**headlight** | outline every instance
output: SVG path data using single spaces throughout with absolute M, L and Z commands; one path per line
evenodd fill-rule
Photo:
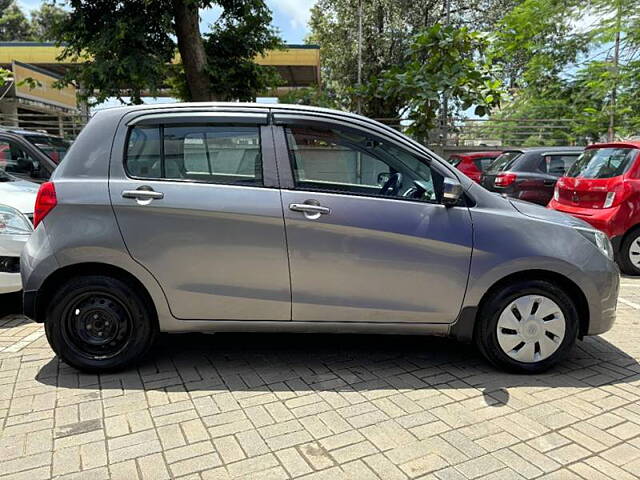
M 608 258 L 613 261 L 614 259 L 614 254 L 612 245 L 607 235 L 602 232 L 598 230 L 587 229 L 581 228 L 576 228 L 576 230 L 592 243 Z
M 28 219 L 19 211 L 11 207 L 4 205 L 0 205 L 0 235 L 13 235 L 30 234 L 33 230 L 32 226 Z

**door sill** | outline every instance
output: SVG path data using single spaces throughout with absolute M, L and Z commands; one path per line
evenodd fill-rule
M 319 322 L 244 320 L 181 320 L 164 318 L 160 320 L 160 330 L 164 332 L 277 332 L 300 333 L 349 333 L 382 334 L 427 335 L 435 335 L 444 336 L 448 335 L 451 324 L 443 323 L 393 323 L 371 322 Z

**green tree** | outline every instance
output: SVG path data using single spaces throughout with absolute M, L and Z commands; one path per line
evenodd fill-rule
M 335 92 L 322 89 L 315 85 L 310 87 L 293 89 L 282 95 L 279 99 L 281 103 L 319 106 L 319 107 L 339 109 L 345 101 L 335 96 Z
M 27 41 L 33 39 L 31 26 L 28 20 L 22 11 L 18 6 L 15 1 L 10 1 L 3 0 L 0 12 L 0 41 Z
M 12 72 L 3 68 L 0 68 L 0 87 L 3 87 L 6 83 L 12 79 Z
M 210 91 L 217 100 L 231 100 L 250 101 L 270 87 L 276 86 L 282 81 L 274 68 L 258 65 L 253 59 L 269 50 L 278 49 L 284 46 L 276 31 L 270 26 L 272 18 L 270 11 L 263 2 L 247 2 L 225 1 L 224 9 L 216 23 L 211 26 L 211 31 L 204 34 L 204 49 L 208 60 L 206 70 Z M 184 77 L 180 75 L 173 83 L 177 87 L 178 97 L 187 98 Z
M 449 16 L 443 0 L 429 0 L 423 1 L 399 0 L 318 0 L 312 10 L 309 24 L 311 32 L 307 41 L 321 46 L 323 90 L 330 91 L 335 98 L 339 99 L 343 108 L 356 112 L 358 105 L 358 97 L 354 95 L 354 87 L 358 82 L 358 39 L 360 11 L 362 22 L 362 83 L 366 84 L 376 79 L 385 71 L 401 64 L 407 57 L 406 53 L 415 34 L 436 24 L 446 22 L 448 15 L 451 25 L 479 30 L 498 21 L 509 8 L 520 0 L 449 0 Z M 397 117 L 402 106 L 396 99 L 376 97 L 372 98 L 361 98 L 361 113 L 378 118 Z
M 372 81 L 367 88 L 375 98 L 389 98 L 401 105 L 408 118 L 412 122 L 408 132 L 424 140 L 435 126 L 443 108 L 442 96 L 447 96 L 449 111 L 445 113 L 448 118 L 456 113 L 474 107 L 476 115 L 482 116 L 500 104 L 502 93 L 500 81 L 496 78 L 485 59 L 485 52 L 488 43 L 485 36 L 477 32 L 470 31 L 465 27 L 445 26 L 435 25 L 417 34 L 410 45 L 407 58 L 400 65 L 387 71 L 377 80 Z
M 158 95 L 163 88 L 173 85 L 185 100 L 196 101 L 253 96 L 274 78 L 267 69 L 254 64 L 252 53 L 259 54 L 277 44 L 277 35 L 267 27 L 271 18 L 263 0 L 131 0 L 124 2 L 117 0 L 67 0 L 71 15 L 54 28 L 55 39 L 64 46 L 61 58 L 76 64 L 65 76 L 61 84 L 76 83 L 82 87 L 81 96 L 86 99 L 94 96 L 98 103 L 109 97 L 131 97 L 133 103 L 141 103 L 142 94 Z M 210 7 L 215 4 L 222 7 L 222 15 L 210 35 L 203 38 L 199 28 L 199 9 Z M 235 68 L 233 73 L 223 77 L 220 71 L 221 65 Z M 180 64 L 172 66 L 177 46 L 180 56 Z
M 54 3 L 43 3 L 39 8 L 31 12 L 31 26 L 34 39 L 41 42 L 55 41 L 54 26 L 66 20 L 69 14 L 63 9 L 59 7 Z

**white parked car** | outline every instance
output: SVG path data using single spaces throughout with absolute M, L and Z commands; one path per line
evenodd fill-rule
M 48 179 L 68 148 L 68 143 L 61 138 L 37 132 L 0 129 L 0 294 L 16 292 L 21 290 L 19 259 L 21 251 L 33 229 L 32 224 L 36 195 L 40 184 Z
M 25 244 L 33 230 L 32 225 L 28 218 L 15 208 L 5 205 L 0 205 L 0 294 L 9 293 L 20 291 L 22 287 L 20 275 L 20 255 Z M 33 202 L 30 207 L 33 208 Z

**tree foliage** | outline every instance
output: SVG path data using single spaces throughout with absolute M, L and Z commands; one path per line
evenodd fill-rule
M 15 1 L 10 1 L 4 0 L 0 6 L 0 41 L 24 41 L 32 39 L 32 27 L 28 20 Z
M 383 73 L 379 80 L 372 81 L 366 88 L 376 98 L 389 98 L 403 106 L 411 123 L 408 131 L 420 138 L 426 138 L 428 132 L 435 127 L 443 105 L 442 99 L 445 95 L 448 100 L 448 108 L 447 117 L 454 113 L 474 107 L 476 115 L 483 116 L 492 108 L 499 105 L 502 96 L 501 83 L 492 72 L 491 66 L 486 63 L 485 52 L 488 43 L 485 35 L 470 31 L 466 27 L 458 28 L 451 26 L 443 27 L 436 25 L 421 32 L 414 37 L 407 56 L 400 66 L 394 67 Z
M 401 64 L 408 58 L 407 53 L 415 35 L 428 28 L 446 21 L 447 14 L 444 0 L 415 1 L 411 0 L 371 0 L 362 2 L 362 83 L 366 85 L 380 77 L 386 71 Z M 359 1 L 349 0 L 318 0 L 312 10 L 308 42 L 319 44 L 321 48 L 323 89 L 331 91 L 342 107 L 355 112 L 358 100 L 353 87 L 357 85 Z M 473 30 L 488 28 L 519 0 L 450 0 L 450 24 L 456 27 L 467 27 Z M 362 113 L 377 118 L 396 117 L 405 106 L 396 99 L 376 97 L 361 98 Z
M 252 98 L 275 81 L 272 70 L 256 65 L 254 57 L 279 44 L 278 36 L 270 27 L 271 16 L 263 0 L 218 0 L 217 2 L 198 0 L 66 0 L 71 13 L 68 18 L 58 23 L 54 29 L 57 41 L 64 46 L 61 58 L 77 64 L 66 73 L 61 84 L 75 83 L 81 87 L 81 95 L 85 100 L 94 97 L 97 103 L 114 96 L 124 102 L 124 96 L 131 97 L 131 103 L 141 103 L 143 94 L 159 95 L 164 88 L 169 87 L 184 100 Z M 222 14 L 209 33 L 201 36 L 198 25 L 198 9 L 215 5 L 222 7 Z M 180 48 L 181 64 L 173 64 L 177 44 Z
M 54 3 L 43 3 L 40 7 L 31 12 L 31 22 L 32 36 L 34 40 L 42 42 L 48 42 L 55 41 L 54 26 L 66 20 L 69 14 L 68 12 L 58 6 Z

